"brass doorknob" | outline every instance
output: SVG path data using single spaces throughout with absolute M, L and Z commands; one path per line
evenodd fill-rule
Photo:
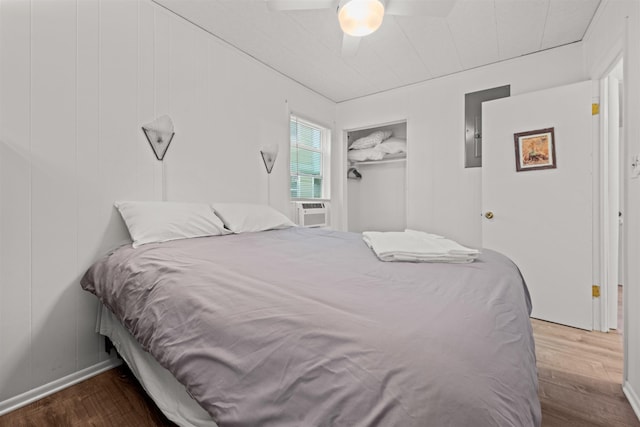
M 488 219 L 492 219 L 494 216 L 493 212 L 489 211 L 487 211 L 484 216 Z

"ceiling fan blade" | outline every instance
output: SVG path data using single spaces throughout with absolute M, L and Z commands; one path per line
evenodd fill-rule
M 342 52 L 342 57 L 351 57 L 355 56 L 358 50 L 361 38 L 362 37 L 357 37 L 348 35 L 343 33 Z
M 334 8 L 335 0 L 265 0 L 269 9 L 274 11 L 297 10 L 322 9 Z
M 385 8 L 385 13 L 392 15 L 410 15 L 421 16 L 444 17 L 448 16 L 455 4 L 457 0 L 388 0 L 387 4 Z

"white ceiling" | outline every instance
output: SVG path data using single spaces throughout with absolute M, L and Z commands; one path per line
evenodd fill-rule
M 383 24 L 377 32 L 362 39 L 357 55 L 350 57 L 341 57 L 342 36 L 335 10 L 269 11 L 265 0 L 153 0 L 274 69 L 335 102 L 339 102 L 379 92 L 582 40 L 601 0 L 458 0 L 447 18 L 419 16 L 385 16 Z

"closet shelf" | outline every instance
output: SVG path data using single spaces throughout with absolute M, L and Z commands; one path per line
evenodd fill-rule
M 376 160 L 358 161 L 349 163 L 353 166 L 371 165 L 376 164 L 394 163 L 405 162 L 406 162 L 407 158 L 405 157 L 402 157 L 398 158 L 386 159 Z

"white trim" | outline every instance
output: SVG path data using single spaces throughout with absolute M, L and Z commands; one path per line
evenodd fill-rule
M 600 286 L 600 297 L 593 299 L 598 311 L 594 315 L 594 322 L 593 329 L 602 332 L 609 332 L 608 304 L 609 286 L 608 280 L 610 247 L 609 243 L 610 237 L 608 224 L 609 218 L 609 150 L 609 142 L 608 133 L 609 125 L 608 115 L 609 98 L 608 83 L 609 77 L 607 73 L 598 81 L 599 87 L 599 98 L 592 101 L 599 104 L 600 109 L 596 119 L 599 125 L 596 140 L 599 162 L 598 193 L 598 209 L 597 216 L 599 224 L 597 228 L 599 235 L 594 241 L 597 247 L 599 274 L 595 279 L 594 283 Z
M 624 393 L 628 400 L 631 406 L 640 421 L 640 399 L 630 383 L 627 381 L 625 381 L 622 388 Z
M 623 379 L 627 384 L 629 371 L 629 316 L 628 283 L 630 260 L 630 254 L 636 255 L 635 251 L 631 249 L 629 242 L 631 235 L 627 224 L 623 224 L 622 236 L 623 240 L 623 247 L 622 251 L 623 261 L 623 267 L 622 271 L 623 279 L 623 319 L 624 327 L 623 331 L 628 331 L 623 336 Z M 623 104 L 622 108 L 623 120 L 623 131 L 621 151 L 622 163 L 628 162 L 631 145 L 629 136 L 631 135 L 629 123 L 630 116 L 629 111 L 631 93 L 628 88 L 627 80 L 631 74 L 629 70 L 628 54 L 630 50 L 629 45 L 629 17 L 624 18 L 623 45 L 622 51 L 623 67 Z M 623 221 L 627 214 L 627 210 L 632 203 L 629 203 L 630 188 L 628 167 L 623 167 L 623 192 L 621 195 L 621 200 L 623 216 Z M 635 411 L 637 415 L 640 413 L 637 409 Z
M 353 166 L 361 166 L 365 165 L 393 163 L 405 162 L 407 161 L 407 157 L 398 157 L 400 158 L 396 158 L 379 160 L 377 160 L 357 161 L 352 163 Z
M 590 64 L 586 63 L 587 55 L 585 55 L 585 67 L 593 66 L 590 73 L 590 78 L 599 79 L 610 73 L 612 66 L 616 64 L 624 51 L 626 32 L 626 28 L 621 30 L 619 36 L 609 48 L 600 53 L 599 57 L 593 59 Z M 612 0 L 602 0 L 589 26 L 585 35 L 582 40 L 583 45 L 588 44 L 591 40 L 593 32 L 597 22 L 601 19 L 605 9 L 609 6 Z
M 1 402 L 0 403 L 0 416 L 25 406 L 38 400 L 62 390 L 118 366 L 122 364 L 122 360 L 115 358 L 111 358 L 76 372 L 13 397 Z
M 597 185 L 599 202 L 597 209 L 593 210 L 598 223 L 596 228 L 598 235 L 594 240 L 594 256 L 598 257 L 599 272 L 594 279 L 594 283 L 600 285 L 600 298 L 594 298 L 593 314 L 594 318 L 593 329 L 602 332 L 609 332 L 611 325 L 609 321 L 610 304 L 617 304 L 617 298 L 613 301 L 609 301 L 610 285 L 609 281 L 610 259 L 610 244 L 609 221 L 618 221 L 618 217 L 611 218 L 609 214 L 609 203 L 610 194 L 608 185 L 610 176 L 609 159 L 609 80 L 611 72 L 624 57 L 622 38 L 615 41 L 614 47 L 608 51 L 608 61 L 600 61 L 604 64 L 597 80 L 594 80 L 594 93 L 598 92 L 598 97 L 594 96 L 593 102 L 600 104 L 600 110 L 597 116 L 597 129 L 594 133 L 596 140 L 595 152 L 599 153 L 597 169 L 600 175 L 597 179 Z M 624 140 L 621 135 L 619 157 L 624 158 L 623 148 Z M 620 182 L 618 191 L 624 191 L 624 182 Z M 622 197 L 619 203 L 622 211 Z M 620 230 L 620 235 L 626 231 Z M 612 268 L 618 268 L 618 264 Z M 618 287 L 617 283 L 612 286 Z
M 588 26 L 586 31 L 582 38 L 583 43 L 590 41 L 593 36 L 594 29 L 604 13 L 605 8 L 607 7 L 610 0 L 602 0 L 595 13 L 589 25 Z
M 408 118 L 400 118 L 386 122 L 359 126 L 352 128 L 346 129 L 342 129 L 345 136 L 349 133 L 363 130 L 383 127 L 395 125 L 399 124 L 408 123 Z M 408 140 L 408 135 L 407 138 Z

